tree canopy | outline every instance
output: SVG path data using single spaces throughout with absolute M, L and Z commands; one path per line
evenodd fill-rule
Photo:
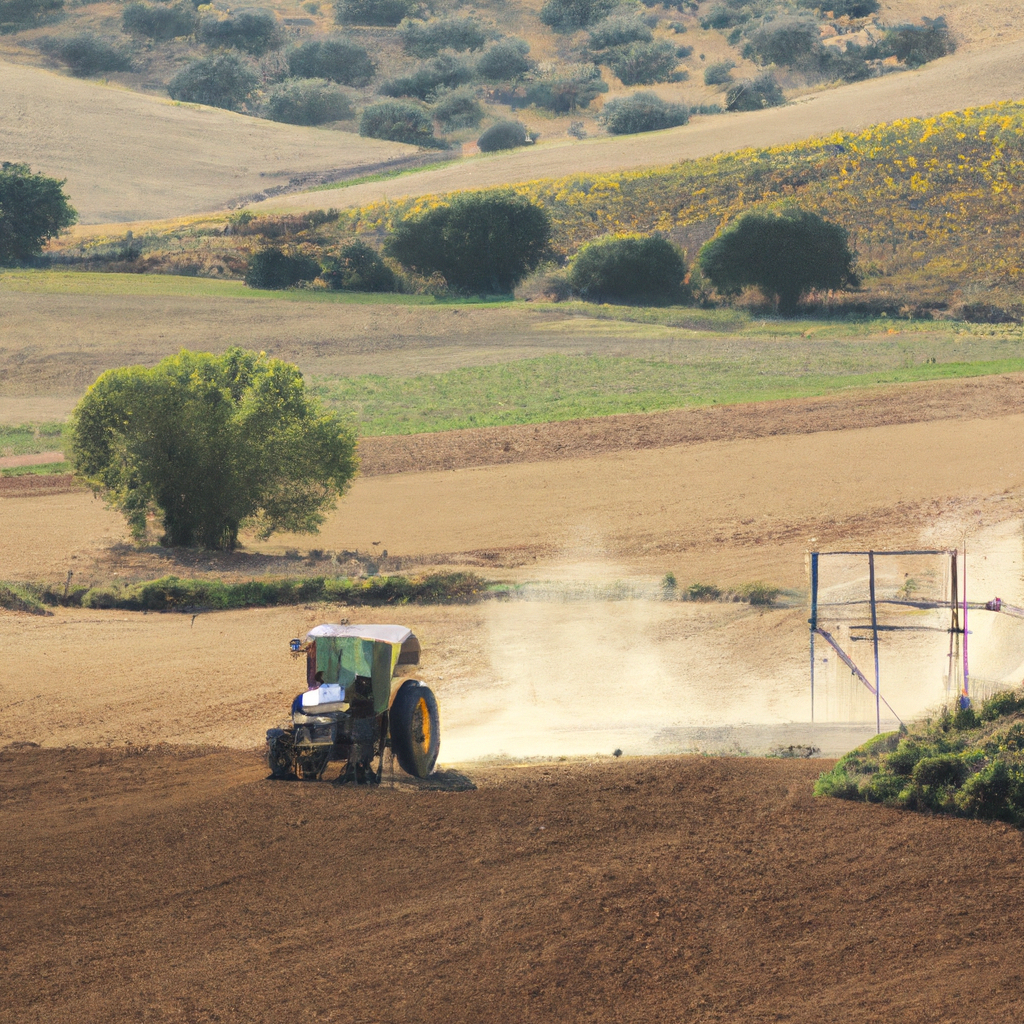
M 765 212 L 745 214 L 702 247 L 698 258 L 703 273 L 720 292 L 736 294 L 745 286 L 757 286 L 768 296 L 776 299 L 781 313 L 794 313 L 801 296 L 813 288 L 835 290 L 860 284 L 853 267 L 854 256 L 848 246 L 846 230 L 809 211 L 792 208 L 777 214 Z
M 445 205 L 436 207 L 424 215 L 401 222 L 385 244 L 385 252 L 413 271 L 425 275 L 440 273 L 451 287 L 477 293 L 507 294 L 529 272 L 537 266 L 547 249 L 550 232 L 549 218 L 542 208 L 508 189 L 488 192 L 455 194 Z
M 5 162 L 0 165 L 0 266 L 27 261 L 40 253 L 44 244 L 77 221 L 77 213 L 71 206 L 63 190 L 64 181 L 32 173 L 28 165 Z
M 252 527 L 262 539 L 279 530 L 315 533 L 356 472 L 355 431 L 336 415 L 325 411 L 306 392 L 302 375 L 296 366 L 234 347 L 221 356 L 184 350 L 151 368 L 136 366 L 106 370 L 89 389 L 72 416 L 72 457 L 77 473 L 124 515 L 134 537 L 144 538 L 148 516 L 158 514 L 162 519 L 165 546 L 198 546 L 213 549 L 234 549 L 241 527 Z
M 686 270 L 681 251 L 668 240 L 657 236 L 621 235 L 600 238 L 584 245 L 569 264 L 568 279 L 571 286 L 586 298 L 596 301 L 615 299 L 639 303 L 677 301 L 685 297 L 684 280 Z

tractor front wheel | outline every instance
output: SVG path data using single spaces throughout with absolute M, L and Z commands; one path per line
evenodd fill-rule
M 436 699 L 428 686 L 419 680 L 406 680 L 401 686 L 392 703 L 390 713 L 390 731 L 392 748 L 403 771 L 416 778 L 427 778 L 433 769 L 439 752 L 440 736 L 439 714 Z
M 293 771 L 294 754 L 291 734 L 285 730 L 275 729 L 268 732 L 267 740 L 268 748 L 267 754 L 268 766 L 272 777 L 276 779 L 287 778 Z

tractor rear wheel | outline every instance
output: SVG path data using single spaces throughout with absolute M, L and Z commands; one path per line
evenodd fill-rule
M 289 777 L 293 770 L 293 750 L 290 734 L 283 730 L 272 730 L 276 735 L 268 735 L 268 749 L 267 754 L 268 766 L 272 777 L 276 779 Z
M 433 769 L 439 752 L 440 736 L 439 714 L 436 699 L 428 686 L 419 680 L 405 680 L 396 695 L 390 710 L 390 731 L 392 748 L 403 771 L 416 778 L 427 778 Z

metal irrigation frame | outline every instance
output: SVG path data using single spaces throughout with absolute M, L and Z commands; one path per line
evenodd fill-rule
M 890 551 L 810 551 L 811 603 L 809 623 L 810 633 L 811 722 L 814 721 L 815 679 L 815 636 L 821 637 L 835 652 L 840 659 L 869 691 L 875 696 L 876 710 L 876 731 L 881 733 L 881 719 L 880 710 L 883 703 L 898 721 L 902 721 L 880 692 L 879 647 L 879 632 L 894 629 L 935 629 L 927 626 L 879 626 L 878 621 L 875 579 L 875 559 L 880 557 L 933 556 L 947 556 L 950 560 L 951 593 L 949 602 L 901 601 L 885 601 L 919 609 L 932 609 L 949 607 L 951 615 L 950 628 L 950 671 L 954 660 L 953 637 L 963 635 L 963 680 L 961 700 L 969 704 L 967 648 L 966 552 L 963 561 L 964 584 L 962 604 L 959 596 L 958 549 L 923 549 Z M 868 558 L 869 582 L 869 597 L 873 654 L 874 685 L 833 636 L 818 625 L 818 573 L 819 559 L 835 556 Z

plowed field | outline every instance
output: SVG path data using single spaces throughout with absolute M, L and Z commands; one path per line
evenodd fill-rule
M 583 1021 L 802 1022 L 817 1024 L 1007 1021 L 1020 1019 L 1024 889 L 1021 835 L 1005 826 L 908 815 L 878 807 L 810 798 L 810 786 L 828 762 L 693 758 L 604 761 L 446 772 L 427 789 L 399 779 L 378 790 L 268 781 L 253 754 L 159 748 L 147 751 L 9 751 L 0 755 L 4 991 L 0 1021 L 22 1024 L 111 1021 L 202 1022 L 358 1021 L 384 1024 Z

